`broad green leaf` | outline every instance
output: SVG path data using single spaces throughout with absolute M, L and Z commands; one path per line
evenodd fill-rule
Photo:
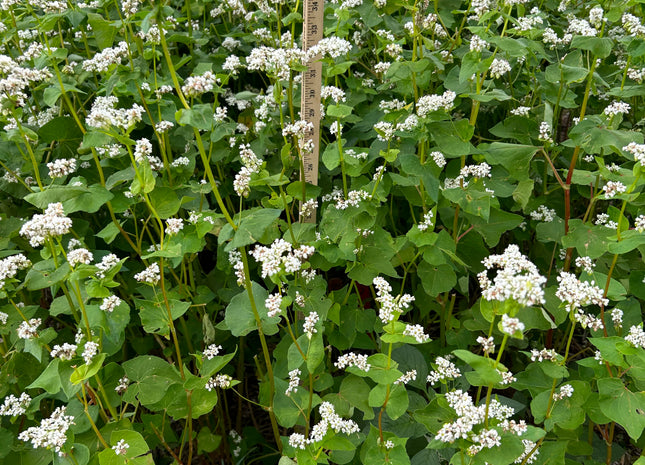
M 433 297 L 450 290 L 456 285 L 457 281 L 456 274 L 450 265 L 446 264 L 433 266 L 424 261 L 419 264 L 418 272 L 423 288 L 427 294 Z
M 642 411 L 645 404 L 645 392 L 632 392 L 624 385 L 621 379 L 615 378 L 603 378 L 598 380 L 598 390 L 600 394 L 599 402 L 602 413 L 625 429 L 630 437 L 635 441 L 639 438 L 645 428 L 645 416 Z
M 255 314 L 247 290 L 243 290 L 232 299 L 226 309 L 224 319 L 228 328 L 235 337 L 244 336 L 257 329 L 257 324 Z M 278 329 L 276 323 L 281 320 L 279 316 L 269 318 L 267 314 L 268 311 L 265 305 L 265 301 L 268 296 L 268 292 L 259 284 L 252 282 L 252 291 L 257 315 L 262 325 L 263 332 L 268 335 L 275 334 Z
M 226 245 L 225 250 L 229 251 L 234 249 L 265 240 L 269 237 L 267 233 L 276 225 L 276 220 L 281 214 L 283 210 L 268 208 L 249 209 L 247 215 L 242 218 L 238 228 L 235 232 L 232 241 Z

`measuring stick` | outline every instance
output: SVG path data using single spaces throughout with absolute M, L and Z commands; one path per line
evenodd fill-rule
M 319 157 L 320 150 L 321 90 L 322 64 L 319 60 L 320 57 L 316 57 L 311 60 L 302 76 L 301 87 L 301 115 L 304 120 L 313 124 L 313 129 L 308 135 L 313 141 L 313 148 L 312 152 L 303 153 L 303 171 L 300 177 L 301 181 L 317 185 L 318 181 Z M 303 50 L 307 51 L 321 40 L 323 36 L 324 6 L 323 0 L 304 0 Z M 300 218 L 301 222 L 315 223 L 316 219 L 315 209 L 309 216 Z

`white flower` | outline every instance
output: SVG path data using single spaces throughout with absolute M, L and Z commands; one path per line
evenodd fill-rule
M 210 360 L 217 356 L 222 349 L 222 345 L 211 344 L 205 349 L 203 353 L 204 357 L 208 360 Z
M 528 464 L 532 464 L 536 459 L 539 454 L 539 449 L 536 449 L 529 457 L 529 455 L 533 450 L 536 446 L 535 442 L 529 440 L 523 439 L 522 442 L 524 446 L 524 452 L 516 459 L 515 459 L 514 463 L 521 464 L 523 463 Z
M 614 101 L 611 105 L 607 106 L 603 111 L 604 114 L 610 117 L 613 117 L 619 114 L 625 114 L 629 113 L 630 109 L 630 105 L 626 103 Z
M 452 108 L 456 94 L 455 92 L 447 90 L 441 95 L 425 95 L 418 99 L 417 106 L 417 115 L 420 117 L 425 117 L 428 113 L 436 111 L 442 108 L 446 111 L 448 111 Z
M 418 229 L 422 231 L 426 231 L 428 228 L 432 226 L 433 222 L 432 223 L 433 215 L 432 211 L 430 211 L 424 215 L 424 218 L 422 222 L 417 225 Z
M 524 331 L 525 326 L 519 319 L 515 318 L 508 317 L 508 315 L 503 313 L 501 323 L 501 330 L 505 333 L 512 336 L 516 333 Z
M 31 441 L 34 448 L 42 447 L 48 449 L 53 449 L 61 456 L 63 456 L 62 448 L 67 440 L 66 433 L 69 428 L 74 422 L 74 417 L 66 414 L 66 405 L 56 409 L 49 418 L 42 420 L 39 426 L 35 427 L 30 427 L 19 434 L 18 439 L 26 442 Z
M 403 335 L 410 336 L 414 337 L 418 343 L 422 343 L 426 342 L 430 339 L 428 335 L 424 333 L 424 328 L 420 325 L 407 325 L 403 332 Z
M 39 318 L 33 318 L 28 321 L 23 321 L 17 329 L 18 337 L 22 339 L 31 339 L 38 336 L 37 328 L 41 324 L 42 320 Z
M 626 192 L 626 186 L 620 182 L 609 181 L 604 187 L 605 195 L 606 198 L 613 198 L 618 192 L 618 194 Z
M 112 449 L 115 451 L 116 455 L 126 455 L 127 453 L 127 449 L 130 447 L 128 443 L 124 442 L 126 441 L 122 439 L 118 441 L 116 445 L 112 446 Z
M 645 215 L 639 215 L 635 220 L 635 229 L 640 233 L 642 233 L 645 229 Z M 0 273 L 0 278 L 1 276 L 1 271 Z
M 272 317 L 277 316 L 281 310 L 280 306 L 282 302 L 282 297 L 279 293 L 275 293 L 269 295 L 267 299 L 265 299 L 265 305 L 268 311 L 267 316 Z
M 492 283 L 485 271 L 478 274 L 479 283 L 482 290 L 482 297 L 487 300 L 504 301 L 511 298 L 523 306 L 530 306 L 540 303 L 544 303 L 544 291 L 542 287 L 546 282 L 546 278 L 540 275 L 536 266 L 520 253 L 518 245 L 510 244 L 503 254 L 490 256 L 483 261 L 484 266 L 489 270 L 495 268 L 500 268 Z
M 621 149 L 633 154 L 635 161 L 641 163 L 641 165 L 645 165 L 645 144 L 636 144 L 635 142 L 631 142 L 631 143 Z
M 311 312 L 305 319 L 303 326 L 303 330 L 307 335 L 310 340 L 312 336 L 318 330 L 314 327 L 319 320 L 319 315 L 315 312 Z
M 471 38 L 470 45 L 470 51 L 473 51 L 480 52 L 484 49 L 488 48 L 489 44 L 488 42 L 487 42 L 477 35 L 473 35 Z
M 211 71 L 207 71 L 200 76 L 191 76 L 186 79 L 182 88 L 182 92 L 189 97 L 195 97 L 207 92 L 211 92 L 216 81 L 215 75 Z
M 97 274 L 97 278 L 101 279 L 105 277 L 105 273 L 118 264 L 120 260 L 115 254 L 108 254 L 102 258 L 101 262 L 96 264 L 97 268 L 100 270 Z
M 133 126 L 141 120 L 144 109 L 141 105 L 135 104 L 129 109 L 119 109 L 115 108 L 118 101 L 117 97 L 111 96 L 103 97 L 99 96 L 95 100 L 91 108 L 90 114 L 87 116 L 86 123 L 89 126 L 102 129 L 108 129 L 112 126 L 126 130 Z
M 612 319 L 613 325 L 617 328 L 622 328 L 623 311 L 622 310 L 618 308 L 614 308 L 611 312 Z
M 335 364 L 336 367 L 340 369 L 344 369 L 347 367 L 356 367 L 361 370 L 366 372 L 370 370 L 371 365 L 367 363 L 368 355 L 361 355 L 352 352 L 340 356 Z
M 557 217 L 555 210 L 549 208 L 544 205 L 540 205 L 537 210 L 530 212 L 531 219 L 538 221 L 551 222 Z
M 46 163 L 49 170 L 49 177 L 56 178 L 63 177 L 72 173 L 76 171 L 76 160 L 72 158 L 73 159 L 57 159 L 52 162 Z
M 112 313 L 115 308 L 122 303 L 122 301 L 118 296 L 112 295 L 111 296 L 104 298 L 101 305 L 100 306 L 100 310 L 110 313 Z
M 18 255 L 13 255 L 0 260 L 0 289 L 4 288 L 6 280 L 14 278 L 18 271 L 27 268 L 31 265 L 31 261 L 22 254 L 16 254 Z
M 595 265 L 590 257 L 586 256 L 576 257 L 575 263 L 576 267 L 581 268 L 586 272 L 590 274 L 592 274 L 595 267 Z
M 632 345 L 637 348 L 645 348 L 645 333 L 642 327 L 634 325 L 630 327 L 629 334 L 625 337 L 625 341 L 629 342 Z
M 160 271 L 158 263 L 154 263 L 149 266 L 144 270 L 134 275 L 135 280 L 141 282 L 145 282 L 149 284 L 155 284 L 159 281 L 160 277 Z
M 395 298 L 390 293 L 392 289 L 385 279 L 381 277 L 376 277 L 373 281 L 374 286 L 376 287 L 377 293 L 376 301 L 380 304 L 379 313 L 379 317 L 382 323 L 386 324 L 394 320 L 396 315 L 403 313 L 404 309 L 407 309 L 415 299 L 414 297 L 408 294 L 404 294 L 400 295 Z
M 76 354 L 77 345 L 73 344 L 65 343 L 62 345 L 55 345 L 51 351 L 50 354 L 53 359 L 57 357 L 62 360 L 71 360 Z
M 285 390 L 285 395 L 290 396 L 291 392 L 296 392 L 298 388 L 300 381 L 300 379 L 301 371 L 297 368 L 289 372 L 289 378 L 290 376 L 289 385 L 286 391 Z
M 124 393 L 127 389 L 128 388 L 129 380 L 128 378 L 124 376 L 124 377 L 120 378 L 118 382 L 118 384 L 115 388 L 115 391 L 120 395 Z
M 573 273 L 561 271 L 557 279 L 559 283 L 558 289 L 555 294 L 562 302 L 567 304 L 568 311 L 592 304 L 599 305 L 607 305 L 609 301 L 604 296 L 603 290 L 596 286 L 594 281 L 588 282 L 584 282 L 577 279 Z
M 447 357 L 437 357 L 435 360 L 436 370 L 430 372 L 427 378 L 427 382 L 433 385 L 440 381 L 443 381 L 449 379 L 455 379 L 461 376 L 461 372 L 453 363 L 449 361 Z
M 561 385 L 559 392 L 560 393 L 556 393 L 552 396 L 554 401 L 560 400 L 566 397 L 572 397 L 574 390 L 574 389 L 570 384 L 566 384 L 562 386 Z
M 434 151 L 430 153 L 430 156 L 439 168 L 443 168 L 446 164 L 446 160 L 444 154 L 438 151 Z
M 90 264 L 93 259 L 93 254 L 88 250 L 84 248 L 78 248 L 71 251 L 67 253 L 67 259 L 69 263 L 73 268 L 80 264 Z
M 540 124 L 538 140 L 539 138 L 539 140 L 551 143 L 553 142 L 553 140 L 551 136 L 551 127 L 549 123 L 545 122 L 541 122 Z
M 205 388 L 206 390 L 211 391 L 217 387 L 224 389 L 231 387 L 231 383 L 233 380 L 231 376 L 224 374 L 219 374 L 214 378 L 210 378 L 208 382 L 206 383 Z
M 494 339 L 492 336 L 487 338 L 483 337 L 484 336 L 480 336 L 477 338 L 477 342 L 481 345 L 484 352 L 484 353 L 489 354 L 493 353 L 495 349 Z
M 14 395 L 10 395 L 5 398 L 3 405 L 0 406 L 0 416 L 16 416 L 24 414 L 29 406 L 31 402 L 31 398 L 28 394 L 22 393 L 18 399 Z
M 413 369 L 413 370 L 407 372 L 397 379 L 393 384 L 397 385 L 398 384 L 407 384 L 411 381 L 416 380 L 417 375 L 417 371 Z
M 178 233 L 179 231 L 183 229 L 184 223 L 183 225 L 183 220 L 180 218 L 170 218 L 166 220 L 166 231 L 165 229 L 166 234 L 170 235 L 174 235 Z
M 99 344 L 95 342 L 91 341 L 87 341 L 85 344 L 84 349 L 82 353 L 82 356 L 86 364 L 90 364 L 93 358 L 98 354 Z
M 72 226 L 72 220 L 64 215 L 63 207 L 61 203 L 50 203 L 46 209 L 44 214 L 37 214 L 33 216 L 31 220 L 25 223 L 20 230 L 20 235 L 29 239 L 31 247 L 36 247 L 42 244 L 52 237 L 63 235 L 68 233 Z
M 531 109 L 531 107 L 521 106 L 517 107 L 517 108 L 510 111 L 511 114 L 519 116 L 528 116 Z
M 499 78 L 506 73 L 511 71 L 511 66 L 507 60 L 495 58 L 492 63 L 489 70 L 492 77 Z
M 107 71 L 112 64 L 120 64 L 123 57 L 127 57 L 128 50 L 128 46 L 126 42 L 122 41 L 116 47 L 103 49 L 102 51 L 94 55 L 92 59 L 85 60 L 82 65 L 84 71 L 99 73 Z

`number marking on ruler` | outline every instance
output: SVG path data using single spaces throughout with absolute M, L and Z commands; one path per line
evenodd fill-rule
M 318 185 L 318 169 L 320 146 L 321 94 L 322 63 L 319 61 L 319 57 L 315 57 L 307 66 L 307 70 L 303 72 L 301 88 L 301 110 L 302 118 L 313 125 L 313 130 L 308 133 L 314 144 L 312 152 L 303 154 L 304 173 L 301 173 L 301 179 L 314 185 Z M 306 51 L 322 39 L 324 14 L 323 0 L 304 0 L 304 7 L 303 48 Z M 315 210 L 310 216 L 300 218 L 304 222 L 316 222 Z

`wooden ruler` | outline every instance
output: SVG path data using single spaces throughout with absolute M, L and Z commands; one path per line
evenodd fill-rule
M 314 125 L 308 136 L 313 140 L 314 146 L 313 151 L 303 155 L 304 172 L 301 173 L 300 179 L 314 185 L 318 184 L 319 155 L 320 151 L 321 90 L 322 68 L 320 57 L 316 57 L 308 65 L 307 70 L 303 72 L 301 86 L 301 117 Z M 324 17 L 324 0 L 304 0 L 303 50 L 307 50 L 318 43 L 323 37 Z M 309 216 L 300 218 L 300 222 L 316 222 L 316 214 L 315 210 Z

